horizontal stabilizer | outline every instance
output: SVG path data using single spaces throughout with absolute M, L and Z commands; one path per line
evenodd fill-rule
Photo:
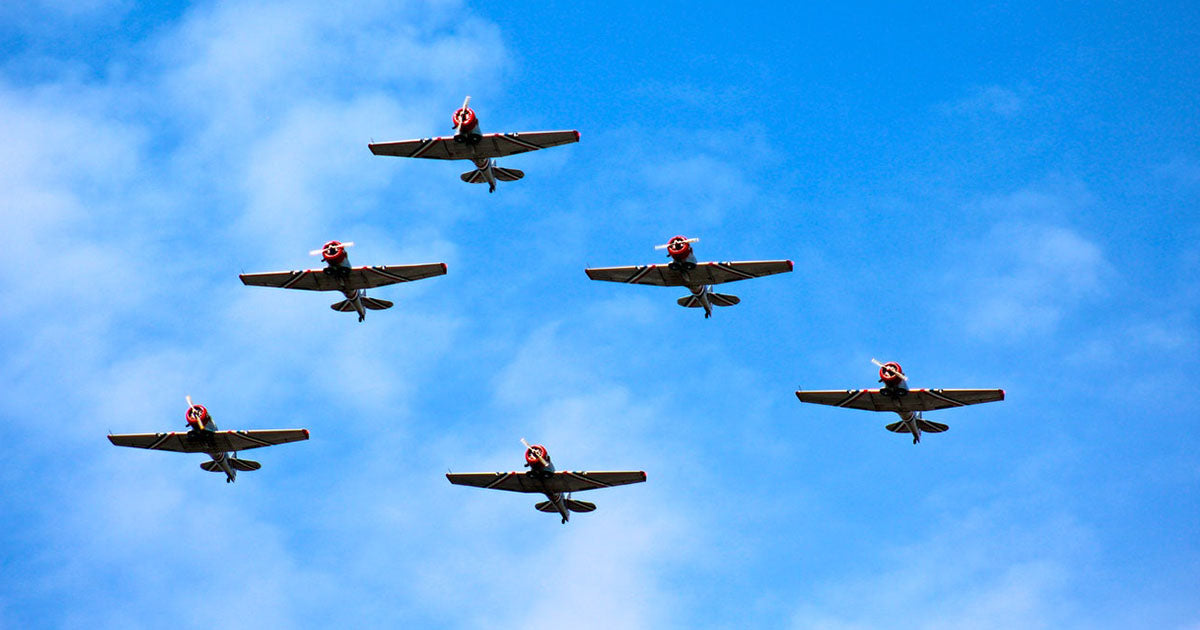
M 384 310 L 393 307 L 393 302 L 386 300 L 368 297 L 362 297 L 361 300 L 364 307 L 371 310 Z
M 355 312 L 354 304 L 352 300 L 344 300 L 339 302 L 338 302 L 331 305 L 330 308 L 336 311 L 343 312 Z
M 708 297 L 711 305 L 723 307 L 737 305 L 741 300 L 736 296 L 732 295 L 715 293 L 710 293 Z M 677 300 L 677 304 L 684 307 L 691 308 L 699 308 L 703 306 L 701 299 L 695 295 L 683 296 Z
M 557 512 L 557 508 L 549 501 L 544 501 L 536 504 L 535 507 L 538 511 L 544 512 L 553 513 Z
M 591 512 L 595 510 L 596 508 L 595 504 L 588 502 L 569 499 L 564 499 L 564 500 L 569 511 L 573 512 L 582 513 Z
M 487 183 L 487 179 L 482 169 L 477 169 L 475 170 L 466 172 L 461 174 L 460 178 L 463 182 L 470 183 Z
M 209 472 L 220 473 L 224 471 L 220 467 L 218 462 L 214 460 L 210 460 L 204 462 L 199 465 L 204 470 Z
M 496 179 L 500 181 L 516 181 L 522 179 L 525 175 L 523 171 L 517 169 L 513 169 L 497 167 L 493 167 L 493 173 Z
M 228 460 L 233 469 L 241 471 L 253 471 L 261 469 L 261 464 L 257 461 L 233 458 Z
M 916 422 L 920 431 L 930 433 L 938 433 L 948 431 L 948 425 L 917 418 Z M 884 427 L 889 431 L 897 433 L 910 433 L 911 431 L 905 422 L 897 422 Z
M 715 306 L 732 306 L 737 304 L 741 301 L 737 296 L 725 294 L 711 293 L 709 296 L 710 302 Z
M 921 431 L 931 433 L 938 433 L 947 431 L 949 427 L 947 425 L 922 419 L 917 419 L 917 426 Z

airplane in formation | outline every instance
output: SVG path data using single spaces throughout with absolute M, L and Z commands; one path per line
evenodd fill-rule
M 496 158 L 577 142 L 580 138 L 579 131 L 571 130 L 481 134 L 478 118 L 474 110 L 469 107 L 470 96 L 467 96 L 461 108 L 452 114 L 452 128 L 456 130 L 453 136 L 375 143 L 369 143 L 368 147 L 374 155 L 447 160 L 466 159 L 471 160 L 476 168 L 461 175 L 462 181 L 469 183 L 489 183 L 489 192 L 495 192 L 497 181 L 515 181 L 524 177 L 524 171 L 500 167 L 494 162 Z
M 321 255 L 326 265 L 325 269 L 239 274 L 244 285 L 320 291 L 341 291 L 346 299 L 331 305 L 332 310 L 343 312 L 357 311 L 359 323 L 365 320 L 365 309 L 380 310 L 391 308 L 394 304 L 389 301 L 365 296 L 365 289 L 418 280 L 446 274 L 447 270 L 445 262 L 404 265 L 350 267 L 346 250 L 355 243 L 331 240 L 320 249 L 311 251 L 310 255 Z
M 543 493 L 548 499 L 535 505 L 538 511 L 550 513 L 560 513 L 563 525 L 569 522 L 569 512 L 591 512 L 597 508 L 593 503 L 575 500 L 570 497 L 571 493 L 601 488 L 644 482 L 646 478 L 645 471 L 594 471 L 586 472 L 556 471 L 546 448 L 541 445 L 530 445 L 522 438 L 521 442 L 525 447 L 525 466 L 530 470 L 522 472 L 447 473 L 447 478 L 452 484 L 528 493 Z
M 925 420 L 921 412 L 1005 400 L 1004 389 L 909 389 L 907 377 L 898 363 L 894 362 L 881 363 L 873 358 L 872 363 L 879 367 L 879 380 L 884 386 L 880 389 L 848 390 L 799 390 L 795 392 L 798 399 L 803 402 L 874 411 L 895 412 L 901 417 L 900 421 L 885 426 L 887 430 L 897 433 L 911 433 L 915 444 L 919 443 L 922 432 L 939 433 L 948 430 L 948 425 Z
M 304 429 L 258 430 L 231 430 L 219 431 L 207 409 L 203 405 L 193 404 L 189 395 L 186 399 L 188 406 L 185 418 L 190 430 L 185 432 L 130 434 L 109 434 L 108 438 L 112 444 L 119 446 L 190 453 L 207 453 L 212 459 L 201 464 L 201 468 L 206 471 L 226 474 L 228 484 L 234 482 L 238 471 L 253 471 L 261 468 L 261 464 L 256 461 L 238 458 L 238 451 L 310 439 L 309 431 Z
M 656 250 L 666 249 L 668 256 L 673 261 L 666 265 L 659 264 L 585 269 L 587 276 L 593 280 L 662 286 L 685 286 L 691 291 L 691 295 L 678 298 L 677 303 L 681 306 L 691 308 L 704 308 L 705 318 L 711 317 L 713 306 L 732 306 L 741 302 L 737 296 L 712 292 L 712 285 L 793 271 L 793 263 L 789 260 L 745 261 L 727 262 L 697 262 L 691 245 L 700 239 L 681 236 L 672 237 L 666 244 L 655 246 Z

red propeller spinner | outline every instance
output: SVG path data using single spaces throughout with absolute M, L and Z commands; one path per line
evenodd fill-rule
M 657 246 L 655 249 L 666 249 L 670 257 L 678 261 L 682 261 L 686 260 L 691 256 L 693 252 L 691 244 L 699 241 L 699 238 L 688 238 L 682 235 L 678 235 L 671 238 L 666 244 Z
M 534 469 L 543 469 L 549 466 L 550 462 L 547 449 L 542 445 L 535 444 L 530 446 L 522 437 L 521 443 L 526 446 L 525 459 L 528 466 Z
M 311 251 L 310 254 L 315 255 L 320 254 L 325 262 L 331 264 L 338 264 L 344 262 L 347 257 L 346 249 L 354 245 L 353 242 L 342 243 L 336 240 L 330 240 L 321 249 Z
M 185 414 L 187 425 L 192 426 L 197 429 L 203 429 L 210 419 L 208 411 L 204 406 L 197 404 L 193 404 L 189 396 L 185 397 L 188 404 L 188 409 Z
M 902 381 L 907 380 L 901 366 L 896 362 L 881 363 L 873 358 L 872 362 L 879 367 L 879 380 L 889 387 L 896 386 Z
M 452 127 L 459 130 L 460 134 L 471 131 L 477 126 L 477 118 L 475 112 L 468 107 L 470 96 L 467 96 L 462 107 L 455 111 L 452 117 Z

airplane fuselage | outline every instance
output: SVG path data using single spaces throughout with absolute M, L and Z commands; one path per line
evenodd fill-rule
M 477 146 L 483 137 L 477 120 L 472 112 L 470 123 L 466 125 L 461 125 L 456 121 L 456 133 L 454 137 L 454 142 L 472 147 Z M 471 160 L 484 177 L 489 186 L 489 192 L 495 192 L 497 182 L 494 171 L 495 163 L 493 159 L 476 157 Z
M 237 472 L 230 464 L 226 451 L 215 450 L 213 436 L 217 430 L 217 426 L 205 410 L 203 417 L 195 420 L 189 418 L 190 429 L 188 433 L 188 439 L 206 444 L 213 447 L 205 451 L 227 477 L 227 484 L 235 481 Z
M 909 430 L 913 437 L 913 443 L 916 444 L 920 442 L 921 430 L 917 421 L 922 419 L 921 413 L 913 411 L 896 411 L 900 419 Z M 899 399 L 908 394 L 909 390 L 904 380 L 899 379 L 891 380 L 881 379 L 885 386 L 880 389 L 881 394 L 894 399 Z
M 695 297 L 699 299 L 707 318 L 711 317 L 712 309 L 710 298 L 712 287 L 706 284 L 691 282 L 690 272 L 697 267 L 697 260 L 691 247 L 687 246 L 679 251 L 668 248 L 668 255 L 672 258 L 672 262 L 668 264 L 669 268 L 680 273 L 684 280 L 687 287 Z
M 337 259 L 332 260 L 326 259 L 327 266 L 322 272 L 336 279 L 341 287 L 341 291 L 346 298 L 353 306 L 359 317 L 359 323 L 365 320 L 365 310 L 361 299 L 366 293 L 362 290 L 345 288 L 345 282 L 352 269 L 344 253 Z

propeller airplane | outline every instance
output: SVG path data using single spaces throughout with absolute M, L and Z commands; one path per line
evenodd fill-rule
M 226 483 L 234 483 L 238 471 L 251 471 L 261 469 L 261 464 L 256 461 L 238 458 L 238 451 L 310 439 L 309 431 L 304 429 L 258 430 L 233 430 L 219 431 L 208 411 L 204 406 L 195 403 L 187 396 L 188 409 L 184 417 L 191 430 L 184 432 L 130 434 L 109 434 L 108 438 L 112 444 L 119 446 L 190 453 L 207 453 L 212 459 L 201 464 L 201 468 L 206 471 L 226 474 Z
M 394 304 L 389 301 L 365 296 L 365 289 L 418 280 L 445 274 L 448 270 L 445 263 L 429 263 L 405 265 L 350 267 L 346 250 L 355 243 L 330 240 L 321 249 L 310 251 L 311 256 L 321 255 L 326 264 L 325 269 L 242 274 L 238 275 L 245 285 L 320 291 L 340 290 L 346 299 L 331 305 L 332 310 L 343 312 L 357 311 L 359 323 L 365 320 L 365 309 L 380 310 L 391 308 Z
M 576 472 L 556 470 L 545 447 L 541 445 L 529 445 L 523 437 L 521 441 L 525 448 L 525 467 L 530 469 L 525 472 L 515 472 L 447 473 L 448 480 L 453 484 L 526 493 L 543 493 L 548 500 L 536 504 L 534 508 L 541 512 L 560 513 L 563 525 L 569 522 L 569 512 L 591 512 L 597 508 L 593 503 L 571 499 L 571 493 L 601 488 L 644 482 L 646 477 L 645 471 L 606 471 Z
M 1004 400 L 1005 392 L 1001 389 L 909 389 L 907 377 L 897 362 L 882 363 L 872 357 L 872 363 L 879 367 L 879 381 L 884 385 L 881 389 L 847 390 L 799 390 L 795 392 L 798 399 L 803 402 L 875 411 L 894 412 L 900 416 L 900 421 L 887 425 L 885 429 L 897 433 L 912 433 L 914 445 L 919 443 L 922 432 L 939 433 L 948 430 L 948 425 L 926 420 L 921 416 L 923 412 L 952 407 L 956 407 Z
M 467 159 L 472 161 L 476 168 L 459 176 L 466 183 L 489 183 L 489 192 L 495 192 L 497 181 L 515 181 L 524 177 L 523 171 L 500 167 L 494 162 L 496 158 L 577 142 L 580 138 L 579 131 L 571 130 L 481 134 L 478 118 L 474 110 L 469 107 L 470 96 L 466 96 L 462 106 L 452 114 L 452 128 L 456 130 L 453 136 L 375 143 L 369 143 L 368 147 L 374 155 L 447 160 Z
M 587 276 L 593 280 L 662 286 L 686 286 L 692 293 L 676 300 L 680 306 L 691 308 L 704 308 L 705 318 L 711 317 L 713 306 L 732 306 L 741 302 L 737 296 L 712 292 L 712 285 L 793 271 L 793 263 L 789 260 L 745 261 L 727 262 L 697 262 L 691 245 L 700 240 L 679 235 L 671 238 L 668 243 L 656 246 L 656 251 L 665 249 L 672 262 L 666 265 L 659 264 L 585 269 Z

